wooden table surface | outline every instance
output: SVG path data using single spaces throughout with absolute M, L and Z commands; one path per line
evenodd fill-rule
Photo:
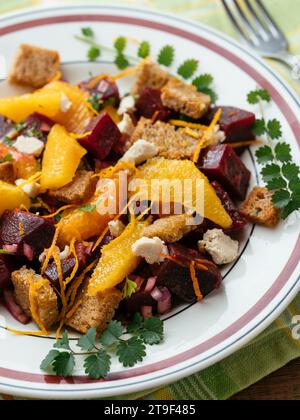
M 278 371 L 242 392 L 232 398 L 232 400 L 300 400 L 300 359 L 297 359 Z

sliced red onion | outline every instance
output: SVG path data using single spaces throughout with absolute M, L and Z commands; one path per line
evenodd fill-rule
M 51 127 L 48 123 L 44 122 L 43 121 L 40 127 L 40 130 L 43 132 L 49 132 L 51 131 Z
M 141 309 L 141 313 L 144 318 L 151 318 L 153 316 L 152 307 L 150 306 L 142 306 Z
M 29 259 L 27 260 L 32 261 L 34 257 L 34 253 L 32 247 L 25 243 L 24 243 L 23 247 L 24 255 Z
M 165 287 L 164 287 L 160 289 L 160 291 L 162 296 L 160 300 L 158 302 L 158 313 L 161 315 L 166 313 L 170 311 L 172 307 L 172 297 L 170 291 Z
M 10 245 L 4 245 L 3 248 L 5 250 L 12 253 L 17 253 L 18 249 L 18 244 L 14 244 Z
M 26 325 L 30 322 L 30 318 L 26 315 L 22 309 L 15 301 L 14 295 L 12 291 L 7 289 L 5 289 L 3 293 L 4 301 L 6 308 L 17 321 L 24 325 Z
M 157 301 L 159 302 L 162 299 L 163 295 L 161 291 L 156 287 L 152 290 L 151 294 L 152 298 Z
M 148 280 L 145 288 L 145 292 L 150 293 L 154 288 L 156 284 L 157 278 L 158 277 L 150 277 Z

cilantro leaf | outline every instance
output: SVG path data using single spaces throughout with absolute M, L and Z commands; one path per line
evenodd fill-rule
M 299 200 L 298 202 L 293 200 L 291 200 L 287 206 L 283 209 L 282 214 L 282 219 L 285 220 L 295 211 L 299 210 L 300 206 Z
M 96 354 L 92 355 L 86 358 L 84 363 L 85 373 L 92 379 L 101 379 L 106 378 L 110 370 L 111 364 L 111 358 L 107 352 L 103 350 L 101 350 Z
M 173 64 L 175 56 L 175 48 L 169 45 L 164 46 L 159 53 L 157 60 L 159 64 L 169 67 Z
M 290 181 L 289 186 L 289 188 L 293 193 L 298 195 L 299 197 L 300 195 L 300 179 L 297 177 Z
M 117 353 L 119 360 L 123 365 L 125 367 L 133 367 L 137 362 L 142 361 L 146 355 L 145 349 L 146 349 L 144 344 L 142 340 L 136 337 L 133 337 L 127 341 L 120 341 L 117 348 Z
M 90 62 L 91 61 L 95 61 L 100 57 L 101 53 L 100 48 L 95 46 L 92 46 L 88 51 L 87 56 Z
M 270 146 L 263 146 L 256 151 L 256 155 L 258 163 L 263 164 L 261 163 L 272 162 L 274 159 L 273 152 Z
M 276 119 L 272 119 L 274 120 L 270 120 L 267 124 L 267 130 L 269 135 L 273 140 L 278 139 L 282 137 L 282 130 L 281 123 Z
M 283 189 L 287 187 L 287 182 L 283 179 L 285 178 L 274 178 L 267 183 L 267 187 L 269 191 L 277 190 L 279 189 Z
M 130 66 L 130 64 L 128 60 L 123 53 L 121 53 L 117 55 L 115 59 L 115 64 L 120 70 L 124 70 Z
M 291 149 L 290 145 L 286 143 L 278 143 L 275 148 L 275 151 L 277 160 L 278 160 L 282 162 L 289 162 L 292 160 Z
M 96 208 L 96 205 L 90 204 L 86 204 L 79 208 L 80 211 L 88 212 L 92 212 L 96 210 L 97 206 Z
M 122 54 L 124 51 L 126 47 L 127 43 L 127 41 L 125 37 L 121 36 L 122 37 L 119 37 L 115 40 L 114 45 L 115 50 L 119 53 L 117 54 Z
M 13 158 L 11 154 L 7 154 L 3 157 L 4 158 L 0 160 L 0 163 L 10 162 L 13 161 Z
M 100 100 L 100 95 L 96 93 L 96 94 L 91 95 L 88 99 L 88 101 L 97 112 L 99 112 L 101 110 L 102 106 L 102 104 Z
M 86 28 L 82 28 L 81 31 L 84 36 L 88 38 L 92 38 L 94 37 L 94 33 L 93 29 L 89 27 L 84 27 Z
M 214 80 L 212 75 L 208 74 L 204 74 L 195 78 L 192 83 L 197 89 L 198 91 L 202 91 L 204 89 L 210 88 L 210 87 Z
M 2 143 L 6 145 L 11 146 L 13 142 L 14 141 L 7 136 L 5 136 L 2 141 Z
M 296 164 L 292 163 L 286 163 L 288 164 L 284 164 L 282 168 L 282 172 L 286 179 L 290 180 L 288 181 L 293 181 L 293 180 L 298 178 L 300 170 L 300 169 Z
M 218 99 L 218 95 L 217 94 L 213 89 L 209 88 L 204 88 L 200 91 L 203 93 L 209 96 L 210 96 L 211 100 L 211 101 L 214 105 L 216 103 Z
M 144 320 L 144 327 L 140 335 L 140 338 L 145 342 L 143 343 L 148 344 L 152 345 L 161 343 L 163 339 L 164 330 L 163 323 L 160 319 L 156 317 L 151 317 L 153 318 L 148 318 Z
M 139 312 L 134 315 L 134 317 L 132 322 L 127 328 L 127 332 L 130 333 L 135 333 L 139 330 L 140 330 L 143 324 L 143 319 Z
M 57 341 L 54 345 L 54 348 L 59 349 L 71 350 L 69 342 L 68 333 L 65 331 L 63 334 L 61 339 Z
M 73 354 L 68 352 L 60 352 L 55 358 L 53 364 L 53 369 L 57 376 L 68 377 L 72 376 L 75 366 L 75 359 Z
M 288 205 L 290 201 L 291 197 L 289 191 L 285 190 L 280 190 L 276 192 L 275 192 L 272 199 L 274 206 L 279 209 L 282 209 Z
M 123 298 L 130 298 L 135 292 L 137 288 L 137 284 L 136 282 L 131 280 L 128 278 L 126 278 L 125 284 L 123 290 Z
M 264 119 L 257 119 L 254 124 L 252 129 L 253 133 L 257 136 L 260 136 L 266 133 L 266 123 Z
M 43 371 L 48 372 L 52 370 L 53 364 L 56 358 L 60 353 L 58 350 L 51 350 L 46 357 L 42 362 L 40 366 L 40 369 Z
M 80 347 L 82 351 L 86 351 L 88 352 L 92 351 L 95 347 L 97 335 L 97 331 L 96 328 L 91 328 L 87 333 L 78 340 L 78 347 Z
M 146 41 L 143 41 L 140 45 L 138 51 L 138 57 L 144 59 L 150 56 L 151 48 L 150 43 Z
M 262 169 L 262 175 L 265 182 L 268 182 L 275 178 L 277 178 L 281 177 L 281 169 L 278 165 L 274 164 L 270 164 L 272 165 L 267 165 L 266 167 Z
M 199 63 L 197 60 L 193 59 L 188 59 L 190 60 L 187 60 L 178 68 L 177 73 L 185 79 L 187 80 L 188 79 L 192 77 L 197 70 L 199 65 Z
M 248 102 L 253 105 L 257 104 L 262 100 L 268 102 L 272 101 L 271 100 L 271 97 L 268 91 L 264 89 L 259 89 L 257 90 L 251 91 L 248 95 Z
M 103 346 L 111 346 L 117 343 L 122 335 L 123 333 L 123 328 L 121 323 L 117 321 L 111 321 L 108 325 L 106 330 L 103 333 L 101 337 L 100 341 Z

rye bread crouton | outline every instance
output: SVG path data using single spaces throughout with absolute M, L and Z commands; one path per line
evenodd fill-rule
M 181 215 L 177 215 L 171 216 L 164 218 L 159 219 L 151 225 L 146 227 L 143 232 L 143 236 L 150 238 L 158 237 L 159 238 L 166 243 L 175 243 L 182 239 L 186 235 L 192 231 L 198 228 L 198 225 L 189 224 L 190 215 L 183 214 Z
M 84 286 L 78 297 L 74 307 L 79 306 L 75 313 L 66 321 L 66 325 L 79 332 L 84 334 L 88 332 L 89 329 L 96 328 L 99 333 L 106 329 L 107 323 L 113 319 L 115 312 L 119 305 L 122 299 L 122 293 L 116 289 L 110 289 L 105 292 L 92 297 L 88 296 L 88 280 Z
M 161 68 L 158 64 L 151 61 L 147 59 L 142 62 L 139 67 L 136 76 L 136 80 L 131 92 L 132 95 L 139 95 L 144 88 L 161 89 L 168 81 L 170 79 L 170 75 Z
M 12 68 L 9 77 L 9 81 L 12 83 L 29 86 L 35 88 L 41 88 L 51 81 L 56 75 L 60 67 L 60 57 L 58 52 L 26 44 L 22 44 L 19 48 Z
M 267 190 L 267 188 L 255 187 L 242 205 L 240 209 L 242 213 L 247 219 L 253 223 L 256 223 L 264 225 L 268 227 L 275 227 L 279 223 L 280 217 L 280 210 L 276 208 L 273 204 L 272 199 L 272 193 Z
M 209 109 L 211 104 L 211 99 L 209 96 L 197 91 L 196 87 L 185 83 L 179 80 L 172 78 L 162 89 L 162 93 L 161 98 L 164 106 L 180 113 L 191 118 L 198 119 L 205 115 Z
M 14 166 L 12 162 L 2 162 L 4 163 L 0 163 L 0 180 L 9 183 L 14 184 L 15 180 Z
M 176 128 L 170 124 L 159 121 L 153 124 L 151 120 L 143 118 L 141 118 L 131 138 L 126 144 L 126 150 L 128 150 L 134 143 L 140 139 L 142 139 L 154 144 L 157 147 L 159 156 L 169 159 L 177 159 L 192 158 L 196 148 L 202 136 L 202 132 L 198 130 L 190 130 L 189 133 L 184 129 L 180 129 L 176 130 Z M 194 137 L 188 134 L 192 132 L 196 136 Z
M 28 269 L 25 266 L 19 270 L 12 273 L 12 280 L 15 290 L 15 297 L 16 301 L 28 316 L 32 318 L 32 314 L 30 302 L 30 288 L 31 282 L 39 283 L 40 282 L 44 282 L 37 291 L 35 295 L 35 303 L 39 320 L 46 329 L 50 329 L 58 320 L 59 315 L 58 308 L 58 302 L 57 297 L 49 281 L 45 279 L 41 276 L 36 274 L 34 270 Z
M 68 204 L 81 204 L 85 202 L 90 199 L 93 195 L 96 189 L 97 179 L 91 177 L 95 173 L 87 171 L 78 171 L 71 183 L 63 187 L 58 190 L 52 190 L 47 193 L 52 198 L 60 202 Z

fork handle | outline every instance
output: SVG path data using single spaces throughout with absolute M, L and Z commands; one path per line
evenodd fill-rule
M 300 59 L 296 56 L 292 54 L 287 51 L 283 51 L 275 54 L 269 54 L 265 57 L 272 58 L 281 62 L 282 62 L 294 70 L 297 64 L 299 65 L 300 63 Z

